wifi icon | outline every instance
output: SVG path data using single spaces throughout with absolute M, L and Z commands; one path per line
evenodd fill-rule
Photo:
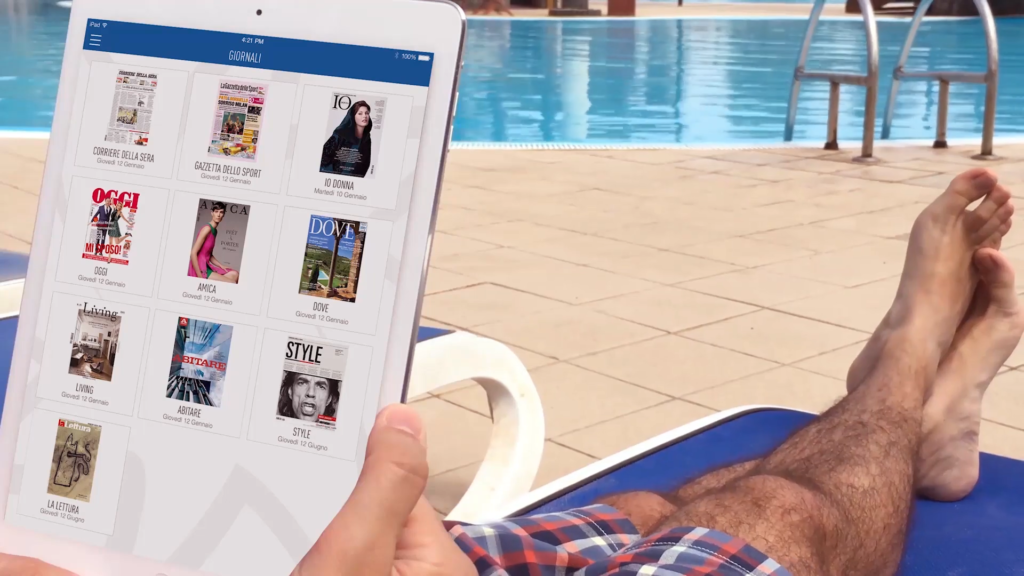
M 102 23 L 102 26 L 105 28 L 107 25 L 107 23 Z

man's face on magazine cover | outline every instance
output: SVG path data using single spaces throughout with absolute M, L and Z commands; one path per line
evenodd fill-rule
M 316 422 L 321 414 L 325 414 L 327 405 L 330 398 L 330 387 L 327 379 L 306 375 L 297 375 L 291 387 L 290 393 L 292 404 L 292 410 L 295 417 L 302 420 Z

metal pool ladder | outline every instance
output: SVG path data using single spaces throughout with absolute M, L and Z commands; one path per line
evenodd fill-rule
M 950 82 L 958 82 L 986 84 L 986 91 L 981 150 L 973 159 L 989 160 L 998 158 L 993 154 L 993 141 L 999 68 L 998 55 L 998 43 L 995 22 L 987 0 L 973 0 L 980 16 L 987 43 L 987 68 L 985 72 L 927 71 L 906 71 L 904 68 L 920 25 L 933 0 L 922 0 L 915 13 L 899 58 L 893 72 L 893 83 L 886 107 L 882 131 L 882 139 L 889 139 L 895 104 L 901 80 L 939 80 L 940 89 L 939 94 L 937 128 L 933 148 L 948 148 L 946 138 Z
M 864 106 L 864 133 L 860 145 L 860 155 L 853 161 L 866 163 L 879 162 L 872 155 L 874 151 L 874 118 L 879 100 L 879 26 L 874 20 L 874 8 L 869 0 L 857 0 L 864 20 L 864 34 L 867 45 L 867 74 L 806 70 L 807 54 L 811 49 L 811 42 L 825 6 L 825 0 L 815 0 L 804 38 L 796 68 L 793 73 L 793 86 L 790 91 L 790 110 L 785 119 L 785 141 L 793 141 L 793 127 L 797 122 L 797 101 L 800 97 L 800 83 L 804 80 L 822 80 L 828 82 L 828 138 L 825 142 L 825 150 L 839 150 L 839 88 L 841 84 L 852 84 L 865 87 Z
M 830 85 L 827 138 L 824 148 L 828 150 L 839 150 L 837 138 L 840 84 L 862 85 L 866 87 L 866 94 L 864 112 L 864 125 L 862 141 L 861 155 L 852 160 L 858 162 L 869 163 L 878 162 L 873 156 L 874 130 L 878 91 L 878 72 L 879 66 L 877 25 L 871 0 L 858 0 L 863 18 L 866 38 L 867 56 L 867 72 L 863 74 L 823 71 L 807 71 L 805 67 L 813 36 L 825 5 L 825 0 L 815 0 L 797 64 L 794 72 L 784 136 L 785 141 L 792 141 L 801 84 L 803 80 L 828 81 Z

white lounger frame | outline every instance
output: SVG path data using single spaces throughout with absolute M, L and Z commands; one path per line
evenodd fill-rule
M 483 511 L 491 510 L 528 492 L 536 478 L 544 448 L 544 417 L 539 395 L 525 366 L 508 347 L 496 341 L 464 332 L 454 332 L 420 342 L 416 347 L 408 394 L 409 398 L 435 391 L 450 384 L 470 379 L 474 380 L 484 388 L 490 405 L 493 422 L 490 445 L 469 489 L 449 515 L 450 519 L 464 520 L 477 518 Z

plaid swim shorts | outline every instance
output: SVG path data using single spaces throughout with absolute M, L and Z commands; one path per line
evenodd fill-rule
M 457 544 L 475 565 L 481 576 L 552 575 L 565 576 L 626 575 L 671 576 L 791 576 L 789 571 L 743 540 L 709 529 L 683 526 L 642 539 L 630 521 L 613 508 L 602 504 L 564 512 L 511 519 L 492 524 L 474 525 L 447 522 L 446 527 Z

